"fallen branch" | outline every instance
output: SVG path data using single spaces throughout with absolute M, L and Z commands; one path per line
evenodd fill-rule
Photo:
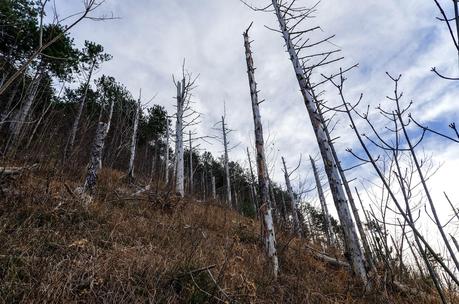
M 308 250 L 312 251 L 313 255 L 315 258 L 327 263 L 336 267 L 339 267 L 350 268 L 350 267 L 349 263 L 342 261 L 336 258 L 331 257 L 321 252 L 314 248 L 307 245 L 305 245 Z
M 25 171 L 30 170 L 38 166 L 38 164 L 33 164 L 33 165 L 26 167 L 0 167 L 0 176 L 5 176 L 18 175 Z

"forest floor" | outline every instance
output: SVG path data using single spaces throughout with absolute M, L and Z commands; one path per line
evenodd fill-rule
M 93 202 L 86 207 L 73 190 L 79 185 L 79 174 L 66 172 L 67 178 L 57 175 L 53 170 L 35 169 L 9 182 L 10 191 L 0 195 L 0 303 L 255 303 L 436 303 L 424 299 L 421 292 L 418 296 L 400 294 L 389 288 L 366 292 L 346 269 L 339 269 L 315 259 L 305 245 L 315 245 L 296 238 L 278 226 L 277 241 L 281 272 L 277 281 L 273 281 L 260 238 L 260 226 L 258 221 L 243 216 L 214 202 L 200 202 L 189 198 L 181 199 L 160 189 L 161 185 L 153 185 L 151 189 L 133 197 L 135 190 L 125 182 L 120 172 L 103 169 L 98 180 L 98 189 Z M 424 286 L 426 293 L 435 294 Z

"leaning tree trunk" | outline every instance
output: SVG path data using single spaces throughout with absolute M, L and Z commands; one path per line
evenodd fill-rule
M 257 195 L 256 191 L 255 182 L 255 177 L 253 172 L 251 159 L 250 154 L 248 147 L 247 148 L 247 153 L 249 165 L 251 181 L 250 182 L 250 188 L 253 206 L 253 207 L 255 211 L 257 219 L 258 217 L 258 208 L 256 200 Z
M 308 78 L 305 74 L 296 51 L 286 24 L 285 16 L 281 11 L 281 6 L 278 0 L 272 0 L 273 7 L 279 23 L 280 31 L 282 34 L 296 75 L 306 108 L 308 112 L 325 166 L 325 170 L 329 181 L 330 188 L 344 234 L 344 240 L 347 245 L 348 251 L 348 259 L 355 274 L 361 279 L 364 284 L 368 283 L 364 257 L 360 245 L 354 222 L 351 215 L 344 190 L 341 183 L 339 174 L 334 157 L 331 152 L 330 145 L 333 145 L 327 138 L 321 118 L 317 111 L 316 105 L 312 95 L 312 90 L 309 84 Z
M 177 110 L 176 133 L 176 175 L 175 173 L 176 181 L 176 193 L 184 197 L 184 165 L 183 130 L 183 114 L 184 108 L 185 86 L 185 79 L 182 79 L 182 82 L 177 82 L 176 86 L 177 88 Z
M 11 126 L 12 139 L 13 147 L 18 143 L 21 132 L 28 117 L 34 101 L 38 92 L 43 74 L 44 70 L 44 67 L 39 67 L 34 78 L 31 83 L 29 87 L 28 92 L 26 96 L 26 99 L 22 107 L 14 117 L 13 122 L 10 126 Z
M 86 101 L 92 75 L 95 65 L 95 60 L 94 60 L 89 73 L 87 80 L 85 84 L 85 88 L 84 93 L 80 101 L 77 114 L 75 118 L 69 140 L 68 145 L 66 148 L 65 155 L 66 158 L 72 153 L 74 144 L 75 142 L 76 136 L 80 122 L 83 111 Z
M 332 235 L 331 226 L 330 216 L 329 214 L 327 205 L 323 191 L 318 172 L 315 163 L 314 159 L 310 156 L 310 159 L 314 175 L 319 199 L 321 206 L 322 212 L 324 217 L 325 231 L 328 245 L 334 244 L 333 233 Z
M 231 185 L 230 173 L 229 168 L 228 149 L 227 136 L 226 138 L 227 133 L 226 128 L 224 116 L 222 116 L 222 130 L 223 134 L 224 152 L 224 164 L 225 168 L 226 188 L 226 197 L 228 206 L 232 206 Z
M 10 95 L 1 115 L 0 116 L 0 132 L 7 120 L 13 110 L 12 108 L 13 102 L 15 99 L 19 90 L 19 89 L 21 82 L 17 81 L 11 91 Z
M 130 157 L 128 171 L 128 177 L 133 179 L 134 175 L 134 162 L 136 154 L 137 135 L 140 112 L 141 105 L 140 102 L 140 98 L 137 104 L 136 103 L 136 108 L 135 112 L 133 129 L 131 141 L 130 153 Z
M 299 219 L 298 217 L 296 201 L 290 181 L 290 178 L 287 169 L 284 157 L 282 157 L 282 160 L 284 168 L 284 176 L 287 189 L 290 198 L 291 204 L 292 215 L 293 223 L 294 233 L 298 234 L 301 238 L 301 227 L 299 223 Z
M 371 250 L 364 230 L 362 222 L 360 218 L 359 213 L 354 200 L 349 184 L 345 175 L 337 154 L 333 144 L 331 144 L 330 147 L 332 153 L 344 187 L 346 192 L 353 215 L 361 238 L 365 256 L 368 265 L 372 271 L 376 273 L 376 269 L 374 263 Z M 322 119 L 322 123 L 325 124 L 324 118 L 320 107 L 317 107 L 318 113 Z M 331 137 L 329 132 L 327 128 L 324 128 L 325 133 L 329 142 L 331 142 Z
M 249 84 L 251 96 L 255 134 L 255 141 L 257 154 L 256 158 L 257 162 L 259 189 L 259 196 L 260 202 L 259 206 L 260 212 L 263 217 L 263 234 L 265 246 L 268 257 L 272 259 L 273 274 L 276 279 L 279 271 L 277 252 L 276 249 L 276 240 L 271 205 L 269 200 L 268 177 L 264 148 L 264 143 L 263 134 L 257 91 L 257 85 L 255 79 L 252 53 L 250 47 L 248 32 L 249 28 L 244 34 L 244 42 L 246 57 Z

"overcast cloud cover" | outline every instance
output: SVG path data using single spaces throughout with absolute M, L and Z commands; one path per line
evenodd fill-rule
M 230 158 L 246 164 L 244 150 L 246 146 L 252 146 L 253 125 L 243 46 L 242 32 L 254 20 L 251 32 L 257 80 L 262 98 L 267 100 L 260 106 L 266 136 L 271 144 L 270 158 L 278 160 L 282 154 L 293 167 L 301 154 L 306 158 L 308 154 L 316 155 L 318 150 L 310 124 L 289 59 L 283 48 L 283 41 L 279 34 L 268 30 L 263 25 L 277 28 L 275 16 L 270 13 L 253 12 L 237 0 L 106 0 L 97 14 L 112 13 L 122 19 L 103 22 L 86 21 L 71 33 L 79 47 L 86 40 L 96 41 L 104 46 L 107 52 L 113 55 L 113 60 L 104 64 L 98 75 L 109 74 L 128 87 L 135 97 L 141 87 L 145 100 L 157 94 L 154 103 L 165 106 L 168 111 L 173 111 L 175 89 L 172 80 L 172 74 L 179 74 L 182 61 L 186 57 L 187 70 L 200 75 L 195 95 L 196 109 L 203 113 L 203 122 L 198 131 L 202 136 L 211 133 L 210 129 L 220 118 L 225 100 L 228 126 L 236 131 L 231 134 L 232 144 L 241 144 L 230 153 Z M 311 21 L 311 25 L 321 25 L 327 34 L 336 34 L 335 44 L 342 48 L 345 61 L 342 65 L 360 63 L 360 68 L 349 75 L 346 95 L 354 99 L 362 92 L 364 96 L 363 106 L 369 104 L 374 107 L 383 102 L 386 95 L 392 94 L 392 84 L 385 74 L 386 70 L 394 75 L 403 74 L 401 85 L 406 99 L 415 101 L 412 111 L 419 120 L 446 131 L 449 123 L 453 121 L 459 122 L 459 84 L 439 79 L 429 69 L 434 66 L 446 74 L 459 75 L 456 54 L 445 26 L 434 18 L 439 14 L 432 0 L 344 0 L 338 1 L 322 0 L 316 18 Z M 430 144 L 424 148 L 435 155 L 434 160 L 437 164 L 444 164 L 430 183 L 439 204 L 443 207 L 445 216 L 450 213 L 441 193 L 446 190 L 455 203 L 459 197 L 456 172 L 459 167 L 459 145 L 430 137 Z M 346 164 L 352 163 L 344 148 L 355 146 L 355 138 L 344 115 L 335 136 L 342 136 L 336 145 Z M 58 0 L 56 4 L 61 16 L 80 10 L 82 2 L 75 0 Z M 216 143 L 211 146 L 202 144 L 216 155 L 221 153 L 221 147 Z M 273 176 L 276 181 L 283 182 L 278 161 Z M 310 167 L 306 160 L 301 167 L 301 175 L 307 177 Z M 328 90 L 326 97 L 333 101 L 338 97 L 336 91 Z M 350 174 L 359 177 L 364 177 L 365 171 L 361 169 Z M 254 5 L 265 6 L 269 1 L 253 0 Z M 306 5 L 316 3 L 310 0 L 297 0 Z M 450 1 L 444 1 L 445 5 L 450 5 Z

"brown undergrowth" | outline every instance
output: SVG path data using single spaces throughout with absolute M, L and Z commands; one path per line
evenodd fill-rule
M 387 297 L 380 296 L 385 292 L 365 293 L 345 270 L 334 268 L 315 259 L 305 249 L 304 242 L 279 229 L 278 243 L 281 274 L 276 282 L 272 281 L 268 262 L 265 258 L 260 240 L 258 222 L 223 207 L 216 202 L 198 202 L 189 198 L 180 199 L 156 186 L 136 197 L 131 195 L 136 189 L 126 183 L 118 171 L 102 170 L 95 201 L 86 209 L 73 191 L 78 185 L 78 177 L 67 178 L 53 174 L 52 170 L 37 170 L 23 175 L 14 185 L 16 191 L 0 198 L 0 302 L 7 303 L 261 303 L 424 303 L 423 299 L 387 291 Z

